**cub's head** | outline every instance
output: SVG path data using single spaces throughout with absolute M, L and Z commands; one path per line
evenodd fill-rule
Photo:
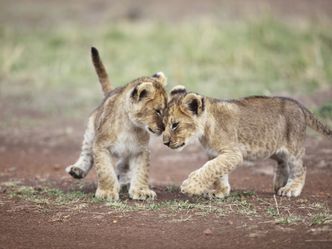
M 199 137 L 203 134 L 203 130 L 202 119 L 204 117 L 205 109 L 205 98 L 195 93 L 187 92 L 183 86 L 176 86 L 171 90 L 170 95 L 170 100 L 167 107 L 164 117 L 165 130 L 163 134 L 163 143 L 173 149 L 183 149 L 185 145 L 189 144 Z
M 160 135 L 164 130 L 163 117 L 167 104 L 167 94 L 165 88 L 167 81 L 166 77 L 163 73 L 159 72 L 150 77 L 142 77 L 134 81 L 130 84 L 131 88 L 129 92 L 129 104 L 127 109 L 130 119 L 138 126 L 144 128 L 149 132 L 156 135 Z

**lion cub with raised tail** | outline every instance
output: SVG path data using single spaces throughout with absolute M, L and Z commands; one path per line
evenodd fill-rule
M 81 154 L 76 163 L 66 168 L 66 171 L 75 178 L 81 178 L 85 177 L 94 164 L 96 168 L 98 181 L 98 185 L 95 196 L 109 200 L 119 200 L 119 194 L 120 186 L 129 184 L 129 196 L 133 199 L 142 200 L 156 197 L 155 192 L 149 188 L 148 183 L 149 159 L 149 133 L 159 135 L 164 131 L 164 126 L 162 120 L 162 116 L 167 104 L 167 94 L 164 88 L 166 84 L 166 79 L 163 73 L 157 73 L 150 77 L 141 77 L 136 79 L 124 86 L 112 90 L 112 88 L 106 71 L 99 56 L 98 50 L 92 47 L 91 51 L 93 63 L 100 81 L 105 97 L 100 106 L 90 115 L 86 131 L 85 131 Z
M 201 195 L 222 198 L 230 194 L 230 186 L 228 180 L 228 174 L 245 160 L 252 160 L 270 158 L 276 160 L 278 164 L 274 176 L 274 191 L 281 196 L 299 196 L 305 183 L 306 170 L 303 164 L 303 157 L 305 152 L 304 145 L 307 126 L 327 136 L 332 137 L 332 130 L 315 118 L 311 112 L 298 102 L 292 99 L 283 97 L 270 97 L 256 96 L 235 100 L 218 100 L 187 91 L 183 86 L 177 86 L 170 93 L 170 100 L 164 117 L 165 129 L 163 136 L 163 143 L 173 149 L 181 149 L 186 145 L 198 139 L 206 150 L 211 160 L 206 163 L 199 169 L 191 173 L 181 186 L 181 192 L 191 195 Z

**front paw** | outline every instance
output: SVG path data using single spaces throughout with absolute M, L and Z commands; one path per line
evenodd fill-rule
M 231 190 L 225 189 L 223 190 L 209 190 L 205 192 L 204 192 L 203 196 L 208 199 L 223 199 L 229 195 L 230 191 Z
M 191 179 L 195 179 L 195 178 L 199 177 L 200 173 L 199 170 L 200 169 L 196 170 L 190 173 L 187 179 L 187 180 Z
M 290 197 L 298 197 L 301 193 L 302 187 L 298 188 L 300 187 L 288 186 L 287 185 L 285 186 L 280 188 L 277 192 L 277 193 L 279 196 Z
M 97 188 L 95 195 L 96 198 L 100 199 L 104 199 L 108 201 L 115 201 L 119 200 L 119 194 L 117 190 L 113 189 L 103 189 Z
M 145 200 L 150 199 L 152 200 L 156 198 L 156 193 L 152 190 L 148 188 L 134 188 L 129 190 L 129 197 L 134 200 Z
M 207 190 L 206 186 L 205 186 L 196 179 L 190 177 L 184 181 L 181 186 L 181 192 L 190 196 L 197 195 L 202 195 Z

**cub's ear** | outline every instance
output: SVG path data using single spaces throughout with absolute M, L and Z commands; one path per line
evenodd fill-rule
M 178 85 L 174 87 L 173 87 L 171 91 L 170 90 L 170 95 L 171 97 L 177 94 L 183 94 L 187 93 L 186 88 L 182 85 Z
M 138 85 L 132 90 L 131 95 L 132 98 L 137 101 L 140 101 L 145 98 L 149 97 L 153 97 L 155 89 L 153 86 L 152 82 L 143 82 Z
M 166 86 L 167 84 L 167 79 L 163 72 L 158 72 L 154 74 L 153 75 L 152 77 L 157 79 L 163 86 Z
M 185 112 L 196 115 L 198 116 L 204 112 L 205 108 L 205 101 L 204 97 L 194 93 L 189 93 L 183 98 L 182 103 L 182 107 Z

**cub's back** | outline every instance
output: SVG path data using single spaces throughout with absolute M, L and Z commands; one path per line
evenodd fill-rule
M 291 98 L 279 97 L 251 96 L 246 98 L 230 101 L 237 105 L 239 109 L 239 114 L 238 135 L 240 140 L 250 141 L 251 140 L 261 140 L 263 141 L 268 140 L 273 141 L 278 144 L 291 141 L 293 139 L 302 141 L 304 139 L 306 124 L 304 115 L 301 104 Z

